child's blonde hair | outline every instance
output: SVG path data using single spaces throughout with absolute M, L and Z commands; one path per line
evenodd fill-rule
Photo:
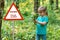
M 38 9 L 38 13 L 41 13 L 42 11 L 46 13 L 47 16 L 49 14 L 46 12 L 47 8 L 46 7 L 40 6 Z

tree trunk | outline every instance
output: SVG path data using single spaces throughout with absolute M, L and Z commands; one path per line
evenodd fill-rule
M 19 8 L 19 0 L 16 0 L 16 7 Z
M 53 0 L 48 1 L 50 2 L 51 8 L 53 11 L 53 7 L 54 1 Z
M 58 0 L 56 0 L 56 9 L 58 9 Z
M 2 40 L 1 37 L 1 32 L 2 22 L 1 18 L 2 20 L 2 15 L 1 17 L 2 13 L 2 10 L 0 8 L 0 40 Z
M 34 0 L 34 12 L 37 13 L 38 13 L 38 8 L 40 5 L 40 0 Z M 38 17 L 38 14 L 35 14 L 37 15 L 33 17 L 33 21 L 34 20 Z M 35 25 L 35 22 L 34 23 Z
M 14 0 L 12 1 L 16 3 L 16 7 L 19 8 L 19 0 Z
M 2 15 L 4 8 L 4 0 L 0 0 L 0 40 L 2 40 L 1 36 L 1 32 L 2 22 Z
M 34 0 L 34 9 L 35 13 L 38 13 L 38 8 L 40 4 L 40 1 L 38 0 Z

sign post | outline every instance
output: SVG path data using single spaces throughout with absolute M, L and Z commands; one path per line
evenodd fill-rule
M 13 2 L 8 11 L 5 17 L 4 16 L 4 20 L 12 20 L 12 28 L 13 40 L 14 40 L 14 20 L 23 20 L 23 18 L 21 14 L 14 3 L 15 2 Z
M 14 40 L 14 21 L 12 21 L 12 28 L 13 40 Z

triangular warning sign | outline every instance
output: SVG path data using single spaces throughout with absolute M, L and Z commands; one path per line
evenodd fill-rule
M 21 14 L 18 9 L 17 9 L 15 4 L 13 3 L 15 2 L 13 2 L 6 15 L 4 18 L 4 20 L 23 20 L 23 18 Z

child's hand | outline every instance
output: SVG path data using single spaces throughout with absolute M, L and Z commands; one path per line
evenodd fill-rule
M 36 20 L 36 22 L 42 25 L 45 25 L 47 23 L 45 22 L 41 22 Z
M 45 25 L 47 23 L 45 22 L 38 22 L 42 25 Z
M 37 23 L 36 19 L 35 21 L 34 19 L 34 23 Z
M 36 24 L 36 20 L 34 19 L 33 18 L 34 24 Z

